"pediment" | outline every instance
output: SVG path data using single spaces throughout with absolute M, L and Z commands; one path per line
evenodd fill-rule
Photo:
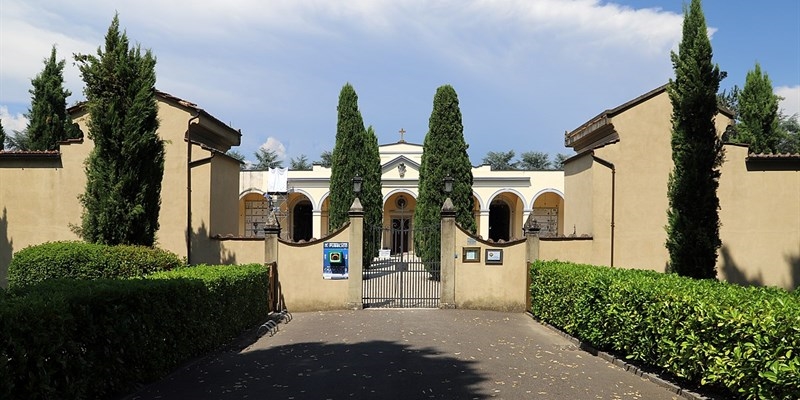
M 419 175 L 420 164 L 408 157 L 401 155 L 390 160 L 382 165 L 381 172 L 383 179 L 417 179 Z

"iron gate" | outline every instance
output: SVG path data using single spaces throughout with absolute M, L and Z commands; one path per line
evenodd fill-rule
M 370 237 L 365 252 L 371 247 L 374 254 L 364 265 L 363 274 L 363 304 L 365 308 L 438 308 L 440 299 L 440 262 L 438 257 L 433 261 L 424 261 L 415 253 L 414 239 L 415 235 L 441 235 L 439 226 L 424 228 L 411 227 L 412 221 L 411 216 L 400 216 L 391 218 L 391 226 L 365 227 L 364 235 Z

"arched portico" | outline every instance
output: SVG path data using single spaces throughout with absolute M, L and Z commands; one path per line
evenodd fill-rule
M 563 194 L 556 190 L 548 189 L 538 192 L 532 203 L 532 213 L 536 222 L 540 229 L 540 236 L 551 236 L 564 235 L 564 214 L 563 210 L 564 206 L 564 201 Z
M 522 236 L 522 232 L 524 205 L 524 201 L 521 194 L 513 190 L 504 190 L 496 193 L 489 202 L 487 224 L 488 222 L 488 229 L 486 229 L 487 239 L 495 241 L 508 241 Z
M 411 252 L 413 251 L 413 224 L 414 212 L 417 202 L 412 192 L 400 189 L 392 192 L 385 197 L 383 208 L 383 226 L 388 228 L 383 230 L 381 247 L 385 249 L 390 249 L 391 254 L 397 254 Z

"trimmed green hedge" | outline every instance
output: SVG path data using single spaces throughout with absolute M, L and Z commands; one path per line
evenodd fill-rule
M 204 354 L 228 342 L 243 331 L 264 321 L 268 313 L 268 267 L 256 264 L 236 266 L 199 266 L 158 273 L 145 279 L 51 280 L 18 290 L 9 290 L 4 300 L 0 302 L 0 399 L 53 398 L 107 398 L 131 390 L 134 384 L 159 379 L 187 360 Z
M 650 271 L 630 270 L 574 264 L 554 261 L 547 262 L 537 261 L 531 265 L 532 312 L 537 318 L 554 325 L 602 350 L 620 352 L 628 357 L 652 365 L 697 384 L 724 388 L 745 398 L 796 399 L 800 396 L 800 298 L 780 289 L 759 287 L 745 287 L 709 280 L 696 280 Z
M 27 247 L 13 255 L 8 272 L 8 288 L 20 287 L 50 279 L 68 278 L 86 280 L 105 278 L 111 279 L 118 278 L 140 277 L 153 272 L 178 268 L 185 264 L 177 255 L 164 250 L 140 246 L 128 246 L 124 245 L 112 246 L 73 241 L 67 242 L 51 242 Z

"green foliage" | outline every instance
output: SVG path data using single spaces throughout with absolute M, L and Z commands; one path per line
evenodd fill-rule
M 717 65 L 712 64 L 712 52 L 700 0 L 693 0 L 685 12 L 682 41 L 679 46 L 679 53 L 670 53 L 676 76 L 668 85 L 668 93 L 673 107 L 672 120 L 672 156 L 674 168 L 669 177 L 668 188 L 669 207 L 666 246 L 670 255 L 669 271 L 696 278 L 716 278 L 717 249 L 722 245 L 719 236 L 719 200 L 716 194 L 720 175 L 719 167 L 723 159 L 722 143 L 716 132 L 714 121 L 718 108 L 716 95 L 722 76 Z
M 453 202 L 456 214 L 456 222 L 465 230 L 474 233 L 476 228 L 473 212 L 473 202 L 472 185 L 473 181 L 472 168 L 467 152 L 468 146 L 464 140 L 462 119 L 457 94 L 452 86 L 444 85 L 437 89 L 433 102 L 433 108 L 429 121 L 429 129 L 424 140 L 424 152 L 421 160 L 419 184 L 419 194 L 414 216 L 414 226 L 422 230 L 415 231 L 414 240 L 415 251 L 424 261 L 440 261 L 440 225 L 441 209 L 448 195 L 444 191 L 444 179 L 449 175 L 454 179 L 452 192 L 449 196 Z
M 282 161 L 278 159 L 277 153 L 273 150 L 261 147 L 258 151 L 254 154 L 258 161 L 252 169 L 258 170 L 262 170 L 279 168 L 283 168 Z
M 383 197 L 382 195 L 381 164 L 378 141 L 377 137 L 372 126 L 369 126 L 365 133 L 365 150 L 362 162 L 364 162 L 362 192 L 360 196 L 364 210 L 364 225 L 367 227 L 374 227 L 381 226 L 383 222 Z M 363 261 L 363 267 L 369 266 L 374 257 L 378 256 L 378 253 L 381 247 L 381 238 L 374 235 L 364 234 Z
M 12 135 L 6 137 L 5 141 L 7 145 L 10 150 L 25 151 L 31 150 L 31 142 L 30 137 L 26 129 L 21 131 L 14 131 Z
M 289 170 L 305 171 L 312 171 L 312 166 L 309 162 L 307 156 L 302 154 L 296 158 L 292 158 L 290 161 L 290 165 Z
M 515 151 L 511 150 L 507 152 L 499 152 L 489 151 L 482 161 L 484 165 L 490 165 L 491 170 L 502 171 L 513 170 L 517 169 L 517 162 L 512 161 L 515 155 Z
M 159 226 L 160 194 L 164 168 L 164 142 L 158 135 L 157 103 L 155 97 L 155 59 L 149 50 L 142 53 L 139 46 L 130 49 L 126 33 L 120 33 L 118 16 L 114 16 L 105 39 L 105 50 L 98 48 L 97 55 L 75 55 L 86 86 L 84 90 L 90 117 L 88 137 L 93 140 L 95 146 L 87 160 L 86 171 L 87 180 L 85 193 L 80 197 L 84 207 L 81 226 L 78 232 L 86 241 L 107 244 L 134 244 L 152 246 Z
M 526 170 L 548 170 L 553 169 L 553 165 L 549 158 L 548 154 L 544 152 L 531 151 L 529 152 L 525 152 L 521 154 L 521 159 L 519 163 L 519 169 Z
M 44 70 L 31 80 L 33 87 L 30 91 L 31 96 L 31 106 L 26 116 L 29 121 L 26 131 L 28 135 L 28 150 L 54 150 L 60 142 L 66 139 L 80 137 L 80 131 L 73 123 L 66 111 L 66 99 L 71 95 L 70 91 L 64 88 L 63 72 L 65 60 L 56 61 L 56 47 L 53 45 L 50 57 L 44 61 Z
M 672 274 L 661 274 L 653 271 L 627 270 L 550 261 L 536 261 L 531 267 L 531 312 L 538 318 L 554 325 L 602 350 L 620 352 L 628 357 L 651 365 L 697 384 L 720 387 L 745 398 L 795 399 L 800 397 L 800 298 L 780 289 L 757 287 L 746 288 L 710 280 L 694 280 Z
M 0 151 L 3 151 L 5 148 L 6 134 L 2 124 L 2 120 L 0 118 Z
M 146 279 L 81 281 L 55 280 L 44 282 L 26 290 L 23 295 L 12 290 L 0 304 L 0 399 L 53 398 L 114 398 L 133 389 L 134 385 L 159 379 L 190 359 L 199 356 L 224 344 L 244 330 L 263 322 L 267 315 L 268 268 L 261 265 L 202 266 L 159 273 Z
M 226 155 L 237 160 L 241 163 L 240 165 L 240 169 L 242 170 L 246 169 L 245 156 L 239 152 L 235 150 L 230 150 L 226 152 Z
M 314 162 L 314 163 L 323 167 L 330 168 L 332 164 L 332 152 L 330 151 L 324 150 L 320 155 L 320 160 Z
M 348 212 L 355 198 L 352 180 L 355 176 L 360 176 L 363 180 L 362 192 L 359 197 L 365 213 L 365 225 L 380 223 L 380 218 L 376 221 L 369 217 L 370 213 L 382 210 L 382 198 L 380 194 L 380 162 L 378 158 L 377 171 L 373 152 L 373 140 L 365 128 L 361 114 L 358 107 L 358 98 L 353 86 L 348 83 L 342 87 L 339 96 L 336 141 L 331 160 L 331 165 L 329 221 L 329 230 L 333 231 L 339 228 L 349 219 Z M 375 143 L 374 150 L 377 151 L 377 144 Z
M 779 124 L 783 135 L 777 147 L 777 152 L 781 153 L 800 154 L 800 124 L 797 114 L 790 116 L 788 116 L 781 114 Z
M 64 278 L 82 280 L 140 277 L 153 272 L 174 269 L 184 266 L 182 260 L 176 255 L 164 250 L 140 246 L 128 246 L 124 245 L 112 246 L 80 242 L 50 242 L 24 248 L 13 256 L 8 269 L 8 288 L 18 288 L 51 279 Z
M 738 111 L 740 120 L 736 128 L 736 135 L 730 139 L 735 142 L 749 144 L 751 153 L 773 153 L 777 151 L 781 136 L 778 108 L 779 98 L 774 92 L 770 78 L 766 73 L 762 73 L 760 65 L 756 63 L 754 70 L 748 71 L 744 88 L 739 94 L 738 103 Z

